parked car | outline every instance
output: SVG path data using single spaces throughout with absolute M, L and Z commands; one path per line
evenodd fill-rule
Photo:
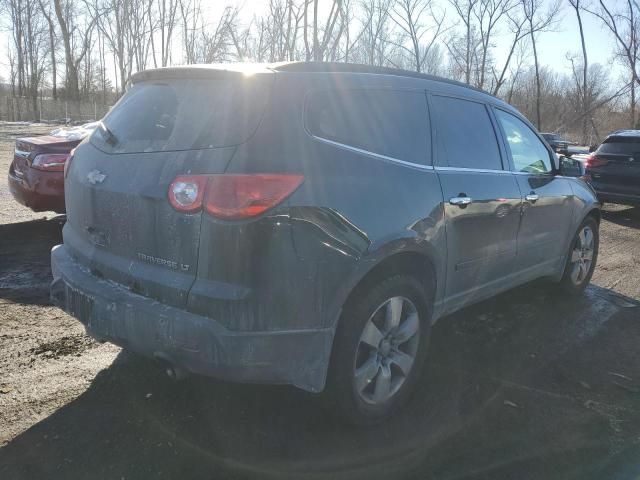
M 453 81 L 407 71 L 355 65 L 305 62 L 253 67 L 199 66 L 155 69 L 133 75 L 131 87 L 89 139 L 78 146 L 66 176 L 67 222 L 63 231 L 64 243 L 52 249 L 52 300 L 83 323 L 92 336 L 160 360 L 172 376 L 195 373 L 244 382 L 291 384 L 313 393 L 326 389 L 339 412 L 356 423 L 370 423 L 389 415 L 405 401 L 420 378 L 432 323 L 449 313 L 536 278 L 549 277 L 570 293 L 581 293 L 590 280 L 598 253 L 599 205 L 592 190 L 580 179 L 561 176 L 555 155 L 529 122 L 514 108 L 489 94 Z
M 620 204 L 640 205 L 640 130 L 620 130 L 609 134 L 596 150 L 587 159 L 585 163 L 585 174 L 601 201 Z
M 35 211 L 53 211 L 59 213 L 65 213 L 63 169 L 70 153 L 95 127 L 95 123 L 69 129 L 63 128 L 54 130 L 48 135 L 20 138 L 16 140 L 13 160 L 9 167 L 8 180 L 9 188 L 15 200 Z
M 563 139 L 559 134 L 553 133 L 541 133 L 542 137 L 544 138 L 554 151 L 560 154 L 564 155 L 569 156 L 570 153 L 569 148 L 569 142 Z

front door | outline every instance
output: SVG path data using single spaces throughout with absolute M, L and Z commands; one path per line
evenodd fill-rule
M 451 310 L 472 302 L 503 287 L 506 277 L 512 273 L 516 256 L 516 240 L 520 217 L 521 196 L 515 176 L 504 166 L 495 130 L 487 108 L 484 104 L 458 98 L 433 95 L 430 99 L 436 136 L 436 168 L 443 192 L 448 253 L 445 293 L 446 310 Z
M 500 109 L 495 109 L 496 115 L 503 132 L 512 162 L 512 168 L 516 177 L 523 197 L 521 226 L 518 233 L 518 256 L 516 264 L 516 270 L 532 277 L 554 273 L 562 264 L 571 233 L 573 209 L 573 193 L 568 179 L 555 174 L 552 163 L 551 153 L 537 135 L 525 122 L 513 115 Z

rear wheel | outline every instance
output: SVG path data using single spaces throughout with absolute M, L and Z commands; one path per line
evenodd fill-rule
M 424 285 L 416 279 L 407 275 L 395 275 L 362 292 L 345 307 L 336 336 L 331 368 L 329 389 L 340 414 L 350 422 L 358 424 L 370 424 L 381 420 L 392 413 L 405 402 L 415 386 L 427 351 L 430 326 L 430 309 L 424 290 Z
M 561 280 L 560 284 L 565 292 L 577 294 L 582 293 L 590 281 L 596 264 L 599 244 L 599 231 L 598 224 L 593 217 L 587 217 L 578 229 L 570 246 L 563 276 Z

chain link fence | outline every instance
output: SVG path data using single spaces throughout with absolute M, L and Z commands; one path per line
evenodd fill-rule
M 49 98 L 38 98 L 35 105 L 32 98 L 5 96 L 0 98 L 0 121 L 20 121 L 65 124 L 81 124 L 102 118 L 108 111 L 110 106 L 96 102 L 56 100 Z

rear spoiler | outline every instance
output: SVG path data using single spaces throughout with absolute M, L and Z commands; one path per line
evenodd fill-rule
M 158 79 L 211 78 L 242 75 L 247 76 L 262 73 L 274 73 L 274 69 L 270 68 L 268 64 L 242 63 L 230 63 L 228 64 L 202 64 L 173 67 L 156 68 L 138 72 L 132 75 L 130 79 L 131 85 L 138 82 Z

